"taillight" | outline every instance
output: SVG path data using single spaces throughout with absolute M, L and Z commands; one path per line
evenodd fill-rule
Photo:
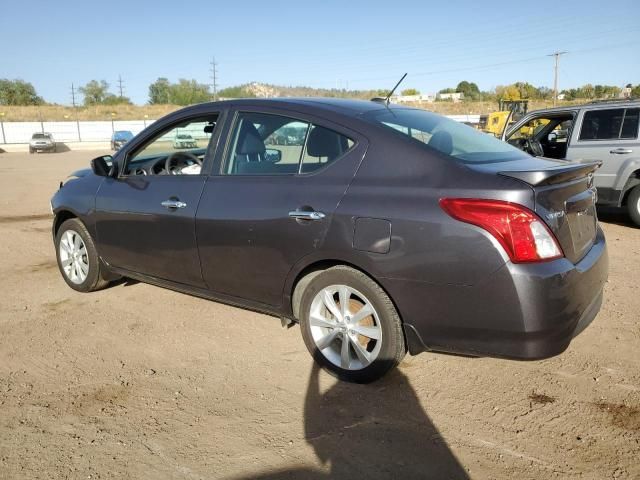
M 563 253 L 553 234 L 539 217 L 532 211 L 518 204 L 496 200 L 460 198 L 445 198 L 440 200 L 440 204 L 444 211 L 457 220 L 479 226 L 487 231 L 496 238 L 505 249 L 513 262 L 518 263 L 546 261 L 562 257 Z

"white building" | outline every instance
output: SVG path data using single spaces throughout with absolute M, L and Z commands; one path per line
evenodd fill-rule
M 464 94 L 461 92 L 457 92 L 453 93 L 438 93 L 437 95 L 437 99 L 440 100 L 450 100 L 454 102 L 458 102 L 462 100 L 464 98 Z

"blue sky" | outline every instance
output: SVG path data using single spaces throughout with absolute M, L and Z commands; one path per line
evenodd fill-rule
M 20 2 L 3 0 L 0 6 L 0 78 L 21 78 L 34 84 L 47 101 L 70 104 L 70 84 L 83 84 L 92 79 L 105 79 L 115 94 L 118 76 L 122 74 L 126 94 L 136 103 L 146 103 L 149 84 L 162 75 L 173 81 L 183 77 L 211 84 L 209 61 L 216 56 L 220 87 L 255 81 L 286 85 L 303 85 L 315 87 L 390 88 L 404 71 L 410 73 L 403 86 L 430 92 L 455 85 L 461 80 L 474 81 L 484 90 L 519 80 L 551 87 L 553 82 L 553 59 L 544 55 L 559 49 L 570 52 L 560 59 L 560 88 L 569 88 L 587 83 L 619 85 L 640 83 L 640 0 L 621 0 L 614 2 L 591 1 L 484 2 L 476 1 L 437 2 L 415 1 L 337 1 L 307 2 L 186 0 L 182 2 L 115 0 L 99 2 L 69 0 Z

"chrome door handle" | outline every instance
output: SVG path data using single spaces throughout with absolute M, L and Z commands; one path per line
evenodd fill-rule
M 315 211 L 308 211 L 296 210 L 294 211 L 290 211 L 288 215 L 292 218 L 298 219 L 311 220 L 320 220 L 325 218 L 325 214 L 321 212 Z
M 610 154 L 628 154 L 633 153 L 633 150 L 624 148 L 616 148 L 618 149 L 610 150 Z
M 162 202 L 161 203 L 162 206 L 168 209 L 173 209 L 184 208 L 188 205 L 186 203 L 178 200 L 174 200 L 170 199 L 171 200 L 166 200 Z

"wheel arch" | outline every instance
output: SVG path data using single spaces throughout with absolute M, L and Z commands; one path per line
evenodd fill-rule
M 405 344 L 410 354 L 415 355 L 426 350 L 425 345 L 413 326 L 405 323 L 401 311 L 389 291 L 384 284 L 380 282 L 366 269 L 350 261 L 339 258 L 326 258 L 309 262 L 304 266 L 297 269 L 295 274 L 290 275 L 285 292 L 287 292 L 284 305 L 289 308 L 291 317 L 294 321 L 298 322 L 300 300 L 307 284 L 319 273 L 335 266 L 347 266 L 362 273 L 368 277 L 380 287 L 385 293 L 392 303 L 397 313 L 401 323 Z
M 640 185 L 640 168 L 631 173 L 627 179 L 622 192 L 621 202 L 620 205 L 623 206 L 627 204 L 628 197 L 634 187 Z
M 53 236 L 54 240 L 58 232 L 61 225 L 67 220 L 73 218 L 78 218 L 78 215 L 72 211 L 67 209 L 61 209 L 55 213 L 52 231 Z

